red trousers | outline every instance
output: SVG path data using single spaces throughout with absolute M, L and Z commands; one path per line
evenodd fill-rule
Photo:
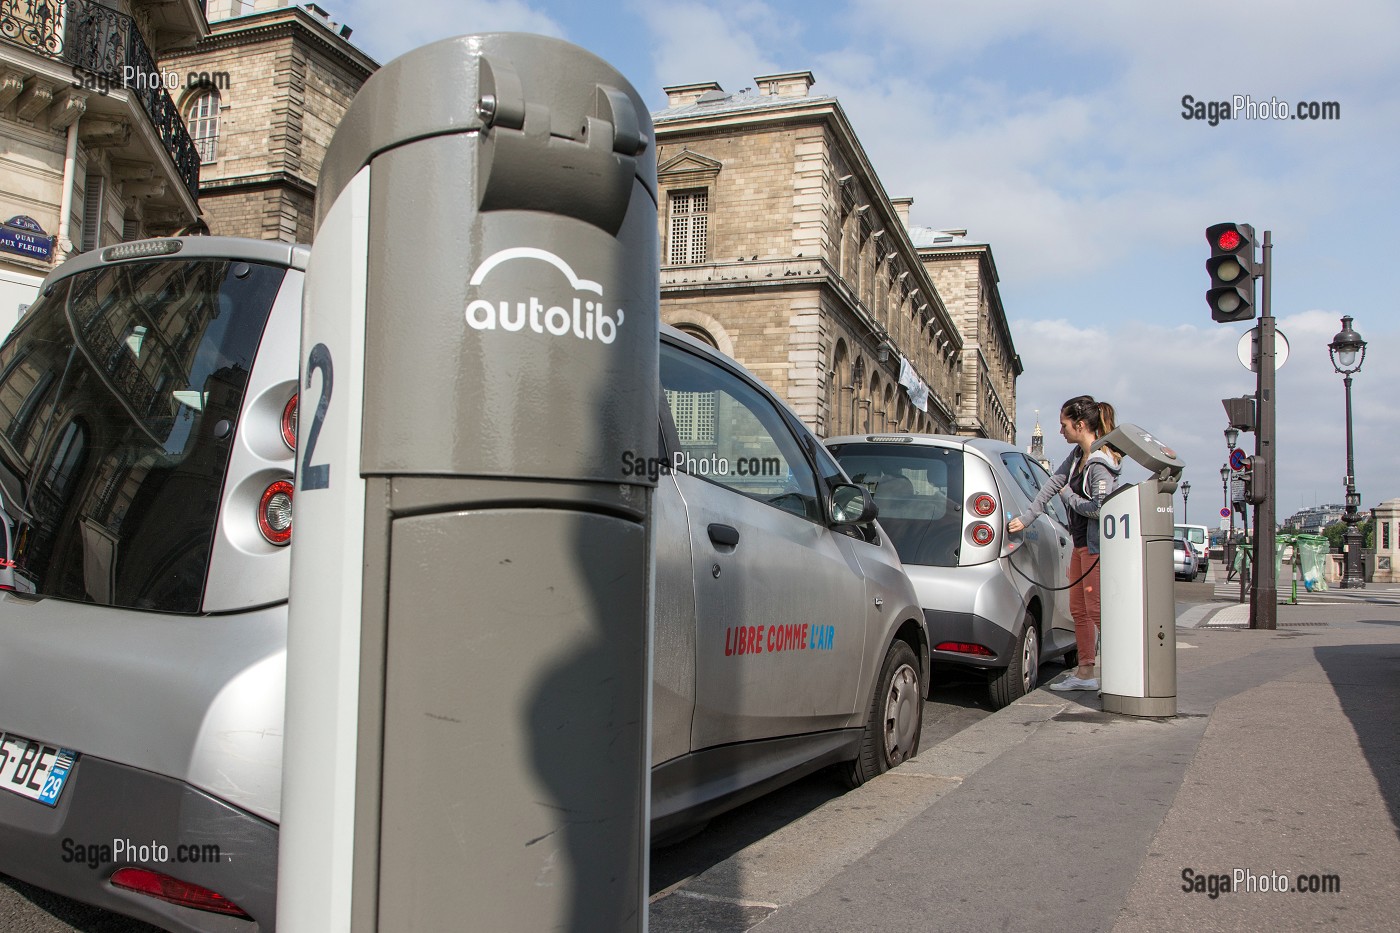
M 1093 666 L 1096 660 L 1096 644 L 1100 621 L 1100 570 L 1098 564 L 1099 555 L 1091 554 L 1087 547 L 1074 547 L 1072 553 L 1069 571 L 1069 581 L 1080 580 L 1070 588 L 1070 610 L 1075 623 L 1075 633 L 1079 666 Z

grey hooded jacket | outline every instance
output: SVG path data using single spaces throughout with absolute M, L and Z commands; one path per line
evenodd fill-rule
M 1028 511 L 1017 517 L 1027 526 L 1044 511 L 1052 496 L 1059 493 L 1071 511 L 1071 524 L 1078 515 L 1087 521 L 1086 543 L 1090 554 L 1099 554 L 1099 510 L 1102 503 L 1117 487 L 1121 467 L 1104 449 L 1097 450 L 1089 455 L 1082 475 L 1070 482 L 1083 452 L 1077 445 L 1041 489 Z

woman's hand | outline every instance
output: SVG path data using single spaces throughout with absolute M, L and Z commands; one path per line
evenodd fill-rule
M 1021 532 L 1025 527 L 1020 518 L 1014 518 L 1008 523 L 1007 528 L 1008 532 L 1013 533 Z

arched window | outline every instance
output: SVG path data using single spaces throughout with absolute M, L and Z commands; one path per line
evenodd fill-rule
M 677 329 L 694 338 L 717 349 L 720 349 L 717 341 L 708 331 L 698 325 L 690 323 L 679 323 L 674 325 Z
M 220 98 L 217 90 L 212 87 L 197 93 L 188 100 L 185 111 L 185 121 L 202 163 L 208 163 L 216 160 L 219 128 L 219 114 Z

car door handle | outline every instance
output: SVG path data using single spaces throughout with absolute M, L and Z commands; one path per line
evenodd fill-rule
M 737 545 L 740 537 L 738 530 L 731 526 L 719 523 L 713 523 L 708 526 L 708 534 L 711 540 L 715 545 L 732 547 Z
M 1059 541 L 1060 545 L 1063 546 L 1067 544 L 1068 543 L 1066 538 L 1060 536 Z

